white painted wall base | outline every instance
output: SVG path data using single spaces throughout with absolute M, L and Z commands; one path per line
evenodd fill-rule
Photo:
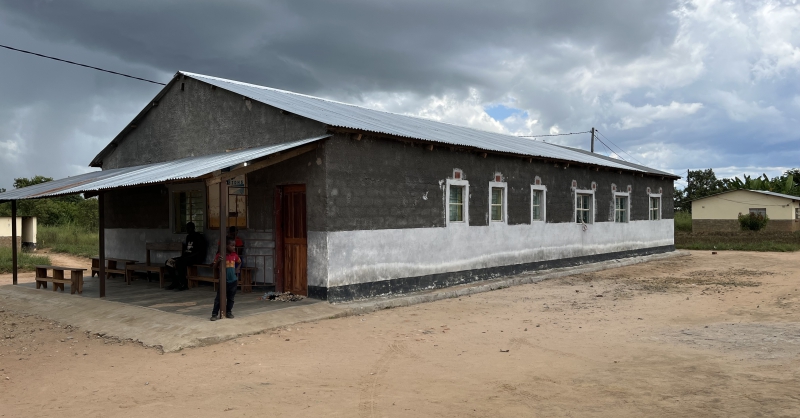
M 330 287 L 426 275 L 536 262 L 664 246 L 674 245 L 673 219 L 666 220 L 619 223 L 604 222 L 587 225 L 585 232 L 580 224 L 568 223 L 536 223 L 529 225 L 505 225 L 378 230 L 344 231 L 321 233 L 309 234 L 309 286 L 314 274 L 314 283 L 325 282 L 324 286 Z M 327 262 L 318 258 L 324 255 L 327 249 Z

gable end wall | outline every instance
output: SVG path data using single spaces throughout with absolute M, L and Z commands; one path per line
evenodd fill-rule
M 174 160 L 187 157 L 220 153 L 229 150 L 283 143 L 323 135 L 327 132 L 326 125 L 295 115 L 283 114 L 276 108 L 250 100 L 244 100 L 242 96 L 230 92 L 190 78 L 174 83 L 158 104 L 149 111 L 140 121 L 132 122 L 138 126 L 128 133 L 113 152 L 103 160 L 103 169 L 125 167 Z M 185 86 L 181 92 L 181 83 Z

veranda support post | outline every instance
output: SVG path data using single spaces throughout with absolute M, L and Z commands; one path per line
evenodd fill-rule
M 12 245 L 12 281 L 13 285 L 17 285 L 18 281 L 18 260 L 17 237 L 17 233 L 18 233 L 16 225 L 17 225 L 17 201 L 12 199 L 11 204 L 12 238 L 11 247 Z
M 219 244 L 219 252 L 220 256 L 219 263 L 219 282 L 218 286 L 220 306 L 219 316 L 225 319 L 227 297 L 226 293 L 227 285 L 226 276 L 227 236 L 226 236 L 228 212 L 228 187 L 226 178 L 222 177 L 220 183 L 219 200 L 220 204 L 219 211 L 219 231 L 220 235 Z
M 104 195 L 102 192 L 98 194 L 98 208 L 99 242 L 99 278 L 100 282 L 99 291 L 99 295 L 101 298 L 105 297 L 106 286 L 105 239 L 104 204 Z

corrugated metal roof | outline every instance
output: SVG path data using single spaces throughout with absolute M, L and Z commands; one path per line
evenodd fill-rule
M 494 151 L 528 156 L 549 158 L 669 176 L 673 178 L 681 178 L 676 175 L 608 158 L 602 158 L 596 154 L 579 152 L 572 149 L 529 139 L 504 134 L 489 132 L 411 116 L 392 113 L 277 89 L 209 76 L 185 72 L 178 73 L 241 95 L 251 99 L 331 126 L 379 133 Z
M 265 146 L 217 154 L 185 158 L 173 161 L 93 172 L 0 193 L 0 201 L 17 200 L 55 196 L 111 189 L 123 187 L 200 177 L 213 172 L 294 148 L 330 137 L 326 135 L 282 144 Z
M 794 200 L 800 200 L 800 196 L 789 195 L 768 191 L 759 190 L 743 189 L 736 189 L 734 190 L 729 190 L 724 192 L 718 193 L 695 199 L 689 201 L 691 202 L 698 201 L 704 199 L 718 196 L 724 194 L 730 193 L 738 191 L 747 191 L 766 195 L 783 198 Z
M 626 165 L 633 168 L 653 174 L 655 174 L 672 177 L 678 177 L 671 173 L 662 171 L 648 167 L 638 164 L 633 163 L 619 159 L 617 159 L 600 154 L 593 153 L 590 151 L 585 150 L 576 148 L 560 146 L 586 155 L 591 155 L 608 161 L 612 161 L 617 163 Z
M 750 191 L 767 195 L 784 198 L 795 200 L 800 200 L 800 197 L 796 196 L 778 193 L 769 191 L 757 190 L 751 190 L 747 190 Z

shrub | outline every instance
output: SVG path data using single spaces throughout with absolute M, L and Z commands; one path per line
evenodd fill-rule
M 674 227 L 676 231 L 692 232 L 692 216 L 690 212 L 686 211 L 676 211 L 674 214 Z
M 65 253 L 86 257 L 91 257 L 97 255 L 99 247 L 98 236 L 97 230 L 93 230 L 72 224 L 67 225 L 51 226 L 43 225 L 38 228 L 37 246 L 40 248 L 47 248 L 54 252 Z
M 747 214 L 739 214 L 738 219 L 742 230 L 758 231 L 766 227 L 769 219 L 765 214 L 751 212 Z

